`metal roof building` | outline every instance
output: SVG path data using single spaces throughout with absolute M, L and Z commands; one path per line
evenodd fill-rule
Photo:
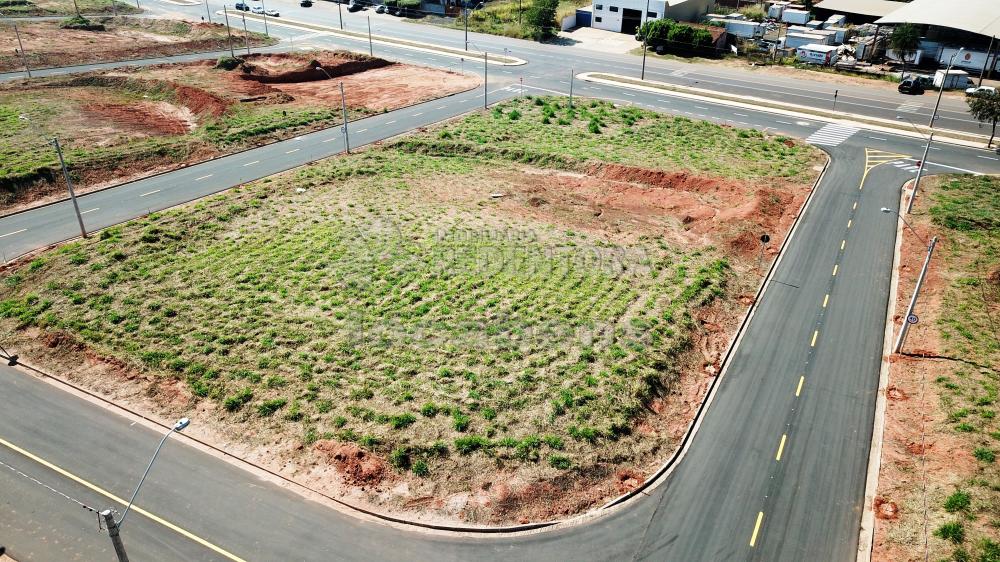
M 989 37 L 1000 37 L 1000 2 L 993 0 L 915 0 L 903 4 L 896 10 L 876 21 L 877 24 L 890 24 L 909 23 L 951 28 Z M 826 0 L 820 6 L 826 5 L 830 0 Z

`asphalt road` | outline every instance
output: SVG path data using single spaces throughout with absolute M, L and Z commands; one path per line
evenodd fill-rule
M 430 536 L 359 519 L 308 500 L 178 441 L 167 444 L 137 503 L 161 519 L 133 511 L 122 532 L 134 560 L 300 560 L 521 559 L 544 560 L 846 560 L 854 557 L 863 498 L 864 473 L 870 441 L 896 222 L 878 208 L 897 206 L 900 185 L 913 174 L 912 163 L 922 152 L 921 141 L 882 133 L 851 131 L 830 151 L 834 160 L 803 217 L 686 455 L 666 482 L 623 508 L 583 525 L 525 536 L 473 538 Z M 140 425 L 13 370 L 0 368 L 0 396 L 8 397 L 0 415 L 0 541 L 21 560 L 111 559 L 110 544 L 91 513 L 43 484 L 93 508 L 115 505 L 109 494 L 127 498 L 159 436 Z M 93 228 L 191 199 L 337 151 L 340 133 L 333 129 L 280 143 L 80 198 Z M 819 120 L 800 121 L 771 114 L 602 86 L 577 92 L 687 116 L 807 137 L 825 127 Z M 76 223 L 64 203 L 0 219 L 0 247 L 9 255 L 72 235 Z M 471 108 L 482 102 L 481 93 L 473 92 L 351 124 L 352 140 L 368 143 Z M 929 159 L 928 172 L 1000 172 L 998 162 L 987 152 L 941 145 Z M 564 92 L 557 79 L 528 84 L 528 92 Z M 494 101 L 519 92 L 508 79 L 490 99 Z M 900 156 L 866 158 L 866 149 L 895 152 Z M 21 453 L 18 447 L 52 464 L 46 465 Z M 865 164 L 879 162 L 864 180 Z

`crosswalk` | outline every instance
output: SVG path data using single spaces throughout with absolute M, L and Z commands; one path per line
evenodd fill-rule
M 916 165 L 907 161 L 894 161 L 889 164 L 900 169 L 909 172 L 917 172 L 920 167 Z
M 853 135 L 859 131 L 859 129 L 847 126 L 832 123 L 826 125 L 809 136 L 806 140 L 809 144 L 828 146 L 838 146 Z
M 670 73 L 671 75 L 677 77 L 681 77 L 685 76 L 688 72 L 689 71 L 677 69 L 679 70 L 675 70 Z
M 911 101 L 902 104 L 897 107 L 897 111 L 902 112 L 916 112 L 923 107 L 923 103 L 915 101 Z

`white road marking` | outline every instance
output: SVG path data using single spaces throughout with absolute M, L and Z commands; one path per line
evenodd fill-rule
M 860 130 L 856 128 L 832 123 L 826 125 L 806 138 L 806 142 L 817 145 L 834 146 L 838 146 Z
M 362 133 L 367 131 L 368 129 L 366 128 L 365 129 L 361 129 L 354 132 L 358 133 Z
M 391 120 L 393 121 L 389 121 L 385 123 L 387 125 L 396 123 L 396 120 Z
M 435 108 L 433 109 L 438 110 L 443 109 L 447 106 L 444 105 L 442 105 Z
M 669 104 L 670 102 L 669 100 L 661 99 L 656 100 L 661 103 Z
M 162 190 L 157 189 L 140 195 L 140 197 L 144 197 L 150 195 L 160 192 Z
M 709 107 L 699 106 L 694 106 L 698 109 L 707 110 L 708 108 Z
M 424 112 L 419 112 L 414 114 L 413 113 L 412 117 L 418 117 L 424 114 L 422 113 Z
M 21 229 L 16 231 L 1 235 L 0 234 L 0 238 L 18 234 L 26 231 L 28 229 Z
M 286 151 L 286 154 L 290 154 L 298 151 L 301 150 L 297 148 L 295 149 L 291 149 L 293 150 Z
M 737 123 L 744 125 L 749 125 L 749 123 L 747 122 L 737 121 Z
M 194 181 L 200 181 L 208 178 L 213 176 L 213 174 L 207 174 L 207 175 L 196 178 L 195 179 Z
M 737 113 L 734 112 L 734 115 L 744 117 L 748 117 L 748 115 L 747 114 Z
M 81 215 L 86 214 L 99 210 L 99 208 L 94 208 L 84 211 L 83 211 L 80 213 Z
M 333 142 L 334 141 L 338 139 L 335 137 L 321 141 L 323 143 Z
M 774 120 L 779 123 L 788 125 L 792 125 L 793 123 L 785 121 L 779 120 Z
M 630 93 L 624 92 L 621 93 L 626 96 L 635 97 L 635 95 Z
M 868 138 L 881 141 L 885 141 L 887 140 L 886 138 L 876 137 L 871 136 Z
M 976 155 L 977 157 L 977 158 L 993 160 L 1000 160 L 1000 158 L 985 156 L 980 155 Z

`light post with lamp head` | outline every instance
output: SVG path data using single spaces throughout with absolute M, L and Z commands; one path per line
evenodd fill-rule
M 931 130 L 925 149 L 924 153 L 917 171 L 911 195 L 906 208 L 906 214 L 910 213 L 919 187 L 919 183 L 922 175 L 933 137 L 933 129 L 944 90 L 950 75 L 950 71 L 952 67 L 955 57 L 964 51 L 964 47 L 960 48 L 950 57 L 946 72 L 942 80 L 941 86 L 930 121 L 929 126 Z
M 918 239 L 927 244 L 927 254 L 918 278 L 906 312 L 901 329 L 894 346 L 893 353 L 900 353 L 910 326 L 911 324 L 916 322 L 916 317 L 913 313 L 918 296 L 926 275 L 933 252 L 937 242 L 937 237 L 934 237 L 928 242 L 918 234 L 906 220 L 898 211 L 886 207 L 882 207 L 880 212 L 888 214 L 896 214 L 904 224 Z
M 350 155 L 350 149 L 348 127 L 348 117 L 343 82 L 339 84 L 342 100 L 343 124 L 342 131 L 344 135 L 345 147 L 345 152 Z M 316 68 L 324 73 L 328 78 L 332 80 L 332 76 L 321 66 L 317 66 Z

